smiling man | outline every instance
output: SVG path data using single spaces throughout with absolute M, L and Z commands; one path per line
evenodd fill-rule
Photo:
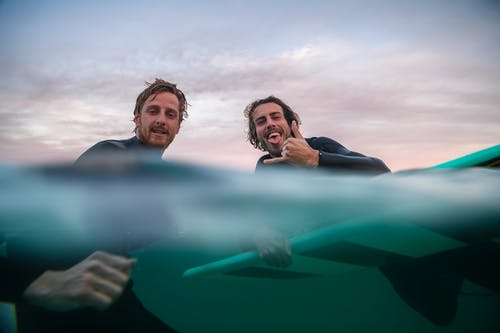
M 151 153 L 160 157 L 165 149 L 170 145 L 178 133 L 182 122 L 187 116 L 187 102 L 183 92 L 176 87 L 176 85 L 161 79 L 157 79 L 152 83 L 146 83 L 147 87 L 137 98 L 134 110 L 135 136 L 124 140 L 108 140 L 99 142 L 90 148 L 81 155 L 76 162 L 76 165 L 89 161 L 93 157 L 100 157 L 109 158 L 108 153 L 122 154 L 126 152 L 129 155 L 135 156 L 140 154 Z
M 150 85 L 148 89 L 139 96 L 134 113 L 134 121 L 136 125 L 135 133 L 138 138 L 143 144 L 166 149 L 174 139 L 179 131 L 181 122 L 184 118 L 186 106 L 185 98 L 180 90 L 176 89 L 175 85 L 171 85 L 161 80 L 157 80 L 154 84 Z
M 248 139 L 253 146 L 268 153 L 259 159 L 256 166 L 256 172 L 269 168 L 273 165 L 288 166 L 300 166 L 312 169 L 322 169 L 342 171 L 365 172 L 377 174 L 391 171 L 380 159 L 363 155 L 349 150 L 339 143 L 329 138 L 321 137 L 304 138 L 299 130 L 300 118 L 290 107 L 277 97 L 270 96 L 266 98 L 254 101 L 245 108 L 244 114 L 248 121 Z
M 363 172 L 373 174 L 378 174 L 390 171 L 388 167 L 379 159 L 363 155 L 349 150 L 337 142 L 329 138 L 321 137 L 304 138 L 299 130 L 300 118 L 290 107 L 277 97 L 271 96 L 251 102 L 244 110 L 244 114 L 248 121 L 248 139 L 253 146 L 268 153 L 259 159 L 256 166 L 256 172 L 285 167 L 300 167 L 306 170 L 315 170 L 319 169 L 336 171 Z M 243 249 L 248 250 L 256 250 L 261 258 L 271 265 L 285 267 L 291 263 L 291 248 L 287 239 L 267 227 L 261 226 L 255 232 L 255 244 L 244 244 Z
M 18 323 L 18 332 L 156 332 L 160 333 L 175 332 L 172 328 L 156 317 L 145 308 L 132 290 L 133 283 L 130 279 L 132 270 L 138 260 L 128 257 L 127 249 L 117 249 L 116 254 L 98 250 L 93 253 L 75 253 L 62 263 L 44 263 L 26 264 L 0 258 L 0 272 L 5 281 L 4 288 L 0 288 L 0 299 L 15 303 Z M 82 154 L 75 163 L 76 168 L 90 166 L 99 172 L 103 166 L 108 171 L 121 171 L 124 163 L 140 161 L 143 157 L 160 159 L 163 152 L 172 142 L 178 133 L 182 122 L 187 116 L 187 101 L 182 91 L 177 89 L 176 85 L 157 78 L 153 83 L 146 83 L 147 88 L 138 95 L 134 110 L 135 136 L 124 140 L 108 140 L 97 143 Z M 135 208 L 123 206 L 105 208 L 101 214 L 110 214 L 110 226 L 116 221 L 121 222 L 120 216 L 134 216 Z M 155 202 L 153 196 L 149 201 L 154 202 L 151 212 L 162 205 Z M 137 222 L 144 224 L 148 217 L 140 215 Z

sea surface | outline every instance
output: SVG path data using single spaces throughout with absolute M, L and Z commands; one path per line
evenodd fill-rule
M 376 176 L 342 173 L 321 173 L 308 170 L 286 170 L 256 175 L 227 169 L 206 168 L 189 164 L 140 161 L 118 167 L 111 165 L 80 168 L 64 165 L 22 166 L 0 166 L 0 234 L 3 240 L 0 254 L 13 260 L 36 261 L 52 268 L 98 249 L 137 257 L 138 263 L 133 272 L 134 291 L 148 309 L 180 332 L 499 332 L 500 325 L 500 170 L 479 168 L 459 169 L 420 169 Z M 252 253 L 251 260 L 231 272 L 220 268 L 189 277 L 182 275 L 188 270 L 240 255 L 261 236 L 256 230 L 269 230 L 292 243 L 293 263 L 287 269 L 269 266 Z M 9 311 L 0 306 L 0 316 L 6 317 Z

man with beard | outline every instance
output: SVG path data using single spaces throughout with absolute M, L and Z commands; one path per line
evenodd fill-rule
M 362 172 L 375 175 L 391 171 L 380 159 L 369 157 L 349 150 L 334 140 L 324 137 L 304 138 L 298 129 L 299 117 L 291 108 L 278 98 L 271 96 L 254 101 L 245 108 L 244 113 L 248 121 L 248 139 L 254 147 L 269 152 L 257 161 L 256 172 L 286 167 L 299 167 L 309 170 L 320 170 L 356 172 Z M 394 289 L 403 300 L 418 312 L 434 323 L 441 326 L 449 325 L 454 318 L 457 308 L 457 295 L 460 290 L 463 278 L 462 273 L 456 273 L 459 260 L 452 256 L 435 257 L 431 256 L 404 263 L 400 263 L 381 266 L 380 271 L 391 283 Z M 262 228 L 256 232 L 254 249 L 258 251 L 261 258 L 271 265 L 284 267 L 291 263 L 291 249 L 287 239 L 268 228 Z
M 248 121 L 248 139 L 255 148 L 269 152 L 258 160 L 255 171 L 259 172 L 282 168 L 299 168 L 307 170 L 326 170 L 340 172 L 363 172 L 373 174 L 378 174 L 391 171 L 380 159 L 365 156 L 359 153 L 351 151 L 332 139 L 323 137 L 304 138 L 299 130 L 300 118 L 291 108 L 280 99 L 274 96 L 270 96 L 265 98 L 256 100 L 249 104 L 244 110 L 244 114 Z M 291 262 L 291 250 L 288 240 L 269 228 L 261 225 L 256 231 L 254 244 L 243 244 L 243 249 L 255 249 L 263 260 L 272 266 L 287 267 Z
M 3 281 L 1 291 L 2 300 L 15 303 L 18 321 L 18 332 L 173 332 L 174 330 L 145 309 L 132 290 L 131 271 L 137 260 L 128 257 L 126 251 L 115 253 L 96 251 L 84 259 L 80 258 L 52 266 L 35 263 L 26 264 L 10 259 L 1 258 L 0 269 Z M 97 143 L 81 155 L 75 163 L 76 172 L 89 169 L 99 172 L 103 165 L 107 171 L 121 170 L 120 164 L 142 159 L 142 155 L 160 159 L 163 152 L 172 142 L 179 131 L 181 123 L 187 116 L 187 102 L 183 93 L 176 85 L 157 78 L 153 83 L 146 83 L 147 88 L 138 96 L 134 110 L 135 136 L 124 140 L 108 140 Z
M 124 153 L 130 156 L 141 156 L 150 153 L 154 156 L 155 154 L 160 158 L 165 149 L 170 145 L 179 131 L 181 123 L 187 116 L 187 102 L 185 97 L 181 90 L 177 89 L 176 85 L 157 78 L 153 84 L 147 83 L 148 87 L 138 96 L 134 110 L 135 136 L 125 140 L 108 140 L 99 142 L 90 148 L 79 157 L 75 164 L 78 166 L 89 161 L 93 162 L 94 158 L 101 159 L 107 159 L 110 152 L 113 155 L 119 156 Z
M 255 148 L 269 152 L 258 160 L 256 167 L 256 172 L 268 169 L 272 166 L 300 166 L 315 169 L 342 171 L 365 172 L 373 174 L 378 174 L 391 171 L 380 159 L 365 156 L 359 153 L 351 151 L 332 139 L 324 137 L 303 138 L 298 128 L 300 121 L 298 114 L 280 99 L 272 96 L 262 99 L 256 100 L 246 107 L 244 113 L 248 121 L 248 139 Z

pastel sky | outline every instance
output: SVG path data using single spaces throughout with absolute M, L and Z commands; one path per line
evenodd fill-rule
M 304 136 L 325 136 L 333 138 L 352 150 L 383 159 L 393 171 L 429 166 L 500 143 L 500 2 L 492 0 L 339 1 L 335 0 L 283 1 L 206 0 L 162 1 L 70 1 L 0 0 L 0 164 L 25 164 L 72 161 L 97 141 L 113 138 L 120 139 L 132 136 L 132 115 L 135 99 L 146 81 L 159 77 L 175 83 L 186 93 L 190 106 L 189 115 L 175 141 L 165 153 L 164 159 L 251 171 L 262 152 L 255 150 L 247 141 L 243 109 L 249 102 L 272 94 L 285 100 L 302 118 L 301 130 Z

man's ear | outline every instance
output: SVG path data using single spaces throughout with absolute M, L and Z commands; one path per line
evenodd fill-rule
M 139 126 L 140 118 L 140 113 L 135 113 L 134 116 L 133 120 L 136 126 Z

